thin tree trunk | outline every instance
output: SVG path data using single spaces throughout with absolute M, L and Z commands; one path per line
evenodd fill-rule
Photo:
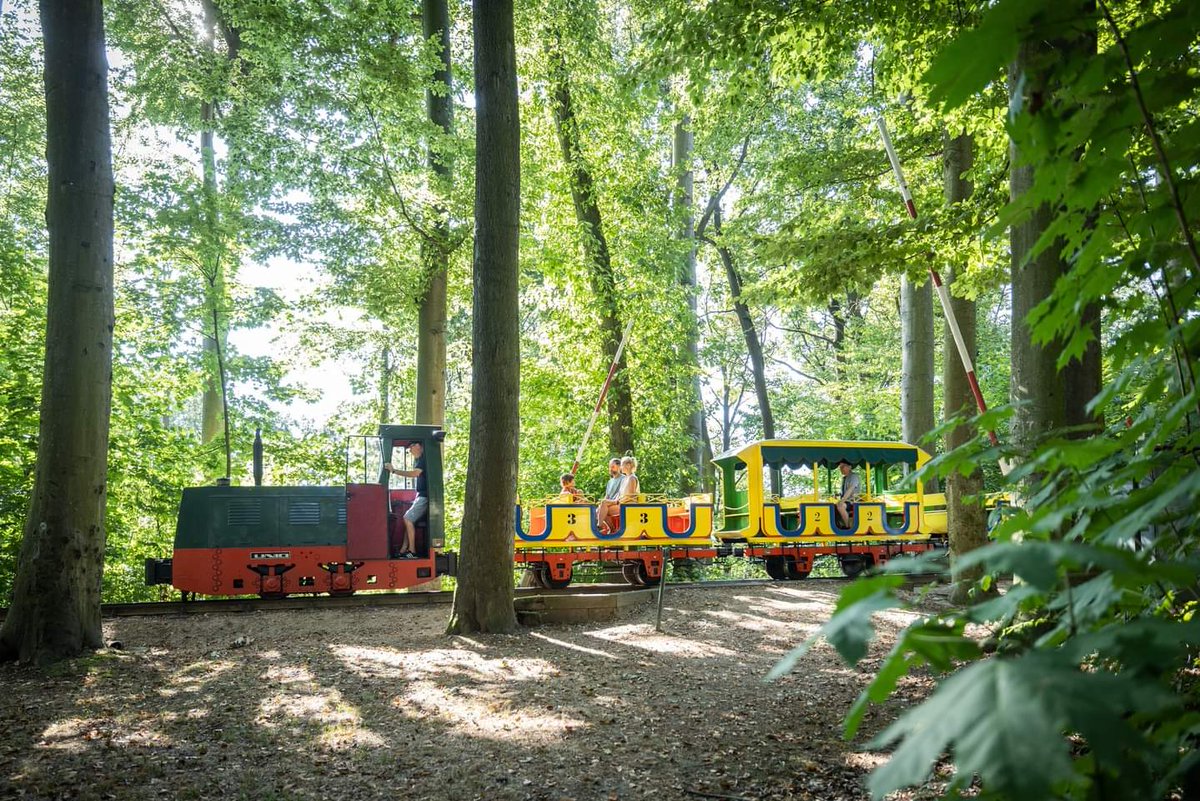
M 458 579 L 448 630 L 452 633 L 511 631 L 516 626 L 512 567 L 519 425 L 518 406 L 519 388 L 518 263 L 520 195 L 520 131 L 512 0 L 475 0 L 473 7 L 476 108 L 476 170 L 473 320 L 472 407 L 467 478 Z
M 554 120 L 562 154 L 568 171 L 573 203 L 585 253 L 589 263 L 589 278 L 600 316 L 600 331 L 605 355 L 609 365 L 616 356 L 625 326 L 619 315 L 615 279 L 596 195 L 595 182 L 582 152 L 578 122 L 575 115 L 570 89 L 570 77 L 558 32 L 547 34 L 546 49 L 548 58 Z M 631 452 L 634 446 L 632 402 L 626 367 L 626 357 L 623 351 L 608 394 L 610 452 L 617 455 Z
M 719 244 L 722 230 L 721 214 L 719 207 L 712 214 L 713 230 L 717 240 L 708 240 L 715 245 L 727 277 L 736 315 L 740 325 L 750 360 L 756 395 L 762 422 L 763 438 L 769 440 L 775 438 L 775 430 L 766 380 L 764 359 L 761 341 L 748 308 L 742 299 L 742 282 L 731 251 L 723 244 Z M 782 479 L 777 471 L 772 471 L 770 481 L 773 494 L 780 495 L 782 490 Z
M 688 307 L 685 323 L 686 352 L 685 365 L 690 375 L 687 390 L 687 406 L 686 435 L 689 441 L 688 464 L 696 473 L 687 472 L 681 490 L 685 493 L 696 491 L 710 492 L 713 485 L 711 463 L 712 456 L 711 445 L 705 422 L 701 389 L 699 350 L 699 327 L 697 313 L 697 288 L 693 173 L 691 169 L 693 138 L 689 119 L 685 116 L 674 128 L 673 157 L 677 179 L 675 198 L 682 224 L 681 237 L 688 247 L 679 278 L 680 285 L 687 295 Z
M 934 398 L 934 357 L 932 283 L 927 280 L 917 287 L 906 276 L 901 278 L 900 307 L 902 346 L 901 383 L 901 417 L 903 441 L 913 444 L 922 444 L 922 439 L 935 427 Z M 927 491 L 937 492 L 936 479 L 926 483 Z M 923 448 L 936 453 L 935 443 L 924 443 Z
M 37 465 L 29 513 L 19 555 L 11 606 L 0 632 L 0 658 L 47 663 L 101 646 L 100 599 L 105 541 L 107 450 L 111 401 L 113 309 L 113 182 L 103 14 L 101 0 L 41 0 L 40 11 L 45 49 L 44 84 L 46 93 L 48 188 L 46 216 L 49 236 L 48 312 Z
M 449 256 L 449 228 L 446 205 L 452 181 L 452 168 L 438 141 L 432 138 L 428 151 L 428 164 L 432 173 L 436 196 L 442 199 L 433 210 L 437 220 L 432 230 L 436 240 L 422 242 L 422 261 L 428 284 L 419 307 L 415 421 L 419 424 L 443 425 L 446 383 L 446 278 Z M 446 139 L 453 133 L 453 106 L 449 33 L 450 21 L 447 0 L 422 0 L 423 31 L 426 40 L 437 39 L 440 51 L 439 65 L 432 77 L 442 91 L 425 90 L 428 119 Z
M 201 269 L 205 283 L 206 316 L 215 321 L 212 335 L 206 334 L 203 339 L 204 388 L 202 398 L 201 442 L 207 444 L 222 433 L 224 420 L 224 388 L 220 379 L 222 368 L 219 355 L 222 336 L 220 331 L 219 312 L 223 305 L 224 290 L 217 196 L 216 164 L 214 142 L 214 104 L 206 97 L 201 103 L 200 116 L 201 122 L 200 141 L 202 176 L 202 202 L 203 216 L 200 245 Z M 215 47 L 216 11 L 211 0 L 202 2 L 204 17 L 202 47 L 211 53 Z
M 963 477 L 957 470 L 945 479 L 952 579 L 952 601 L 965 604 L 970 590 L 982 575 L 982 568 L 963 570 L 956 564 L 964 555 L 987 543 L 986 518 L 983 506 L 978 499 L 983 489 L 983 473 L 977 469 Z M 943 375 L 944 417 L 948 420 L 957 415 L 973 416 L 977 407 L 949 325 L 945 325 L 943 331 Z M 947 204 L 962 203 L 973 194 L 973 184 L 964 175 L 973 165 L 974 141 L 968 133 L 952 138 L 946 136 L 943 154 L 944 193 Z M 948 265 L 942 279 L 951 293 L 951 306 L 972 363 L 976 358 L 977 307 L 974 301 L 954 296 L 953 287 L 955 275 L 963 269 L 961 265 Z M 946 435 L 946 451 L 951 451 L 969 442 L 977 436 L 975 426 L 965 424 L 957 426 Z
M 380 378 L 379 382 L 380 402 L 380 424 L 390 423 L 390 401 L 392 368 L 389 344 L 383 343 L 380 358 Z

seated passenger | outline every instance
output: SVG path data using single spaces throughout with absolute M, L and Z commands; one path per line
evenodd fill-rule
M 575 486 L 575 476 L 570 473 L 565 473 L 560 477 L 561 493 L 561 500 L 570 503 L 587 503 L 585 495 Z
M 851 505 L 858 501 L 861 490 L 861 482 L 857 474 L 853 473 L 851 464 L 844 459 L 838 462 L 837 466 L 843 477 L 840 495 L 836 505 L 837 513 L 842 527 L 847 529 L 850 525 L 849 510 Z
M 637 501 L 640 491 L 640 483 L 635 473 L 637 465 L 636 458 L 627 455 L 620 460 L 621 479 L 617 493 L 616 499 L 606 499 L 599 502 L 597 514 L 599 527 L 605 534 L 611 530 L 607 519 L 615 513 L 620 505 Z
M 614 458 L 609 461 L 610 478 L 606 485 L 605 492 L 597 508 L 596 527 L 603 529 L 605 520 L 601 515 L 601 511 L 605 506 L 606 501 L 617 501 L 620 493 L 620 488 L 623 478 L 620 472 L 621 460 L 618 458 Z

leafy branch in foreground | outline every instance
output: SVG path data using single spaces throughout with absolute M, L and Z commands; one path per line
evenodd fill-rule
M 984 89 L 1028 38 L 1053 42 L 1068 20 L 1094 23 L 1097 49 L 1061 47 L 1046 65 L 1051 88 L 1035 114 L 1019 105 L 1010 109 L 1009 135 L 1035 169 L 1034 185 L 1001 215 L 1001 227 L 1018 222 L 1038 208 L 1051 208 L 1051 221 L 1033 250 L 1057 249 L 1070 268 L 1028 318 L 1033 332 L 1060 369 L 1088 342 L 1082 312 L 1093 305 L 1103 310 L 1107 382 L 1086 410 L 1111 425 L 1088 439 L 1078 430 L 1047 431 L 1016 457 L 1020 466 L 1007 479 L 1023 500 L 992 532 L 993 542 L 959 560 L 985 570 L 984 586 L 1011 574 L 1013 586 L 997 598 L 980 593 L 973 605 L 919 618 L 904 631 L 847 717 L 846 736 L 856 734 L 870 703 L 884 701 L 908 672 L 927 668 L 942 676 L 933 694 L 876 735 L 869 747 L 895 750 L 869 781 L 875 797 L 926 781 L 943 758 L 954 764 L 946 793 L 956 794 L 977 781 L 983 797 L 1077 799 L 1194 797 L 1200 789 L 1200 619 L 1196 617 L 1200 580 L 1200 423 L 1195 365 L 1200 348 L 1200 276 L 1190 269 L 1198 175 L 1190 168 L 1200 157 L 1200 129 L 1195 125 L 1200 5 L 1179 1 L 1156 5 L 1108 4 L 1069 2 L 1052 8 L 1026 0 L 1004 0 L 944 51 L 929 73 L 934 99 L 957 106 Z M 852 664 L 867 654 L 873 612 L 901 605 L 894 562 L 884 573 L 847 588 L 822 635 Z M 975 442 L 932 465 L 942 475 L 996 458 L 998 450 Z M 781 662 L 772 675 L 788 671 L 811 645 L 812 638 Z

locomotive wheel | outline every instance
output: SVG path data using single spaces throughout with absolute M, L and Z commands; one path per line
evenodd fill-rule
M 844 575 L 850 578 L 855 578 L 872 566 L 873 560 L 869 555 L 851 555 L 849 556 L 839 556 L 839 565 Z
M 768 556 L 765 560 L 765 568 L 768 575 L 774 580 L 787 580 L 789 576 L 785 560 L 783 556 Z
M 799 569 L 797 561 L 794 557 L 785 557 L 785 563 L 787 578 L 793 580 L 802 580 L 807 578 L 810 574 L 810 570 L 803 570 Z

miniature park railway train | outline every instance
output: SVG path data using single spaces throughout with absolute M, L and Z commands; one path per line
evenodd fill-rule
M 716 527 L 711 495 L 668 498 L 646 495 L 620 507 L 604 527 L 596 524 L 596 506 L 557 495 L 516 509 L 515 562 L 532 572 L 537 585 L 557 589 L 570 585 L 576 565 L 587 563 L 620 569 L 631 585 L 654 585 L 662 580 L 665 560 L 706 559 L 733 554 L 762 562 L 772 579 L 805 579 L 818 556 L 833 555 L 850 577 L 896 556 L 946 547 L 945 496 L 925 493 L 919 480 L 907 494 L 888 493 L 907 472 L 918 469 L 931 458 L 918 447 L 902 443 L 771 440 L 751 443 L 714 458 L 720 476 L 721 526 Z M 281 597 L 300 593 L 350 594 L 362 590 L 403 590 L 456 572 L 456 553 L 444 552 L 443 431 L 433 426 L 383 425 L 375 437 L 354 437 L 347 449 L 347 484 L 334 487 L 205 486 L 183 489 L 172 558 L 146 560 L 147 584 L 169 584 L 188 595 Z M 422 443 L 428 489 L 428 513 L 416 526 L 416 558 L 400 558 L 405 529 L 403 519 L 417 492 L 382 466 L 389 461 L 409 470 L 407 446 Z M 841 459 L 865 473 L 861 500 L 850 508 L 849 526 L 842 527 L 834 511 Z

